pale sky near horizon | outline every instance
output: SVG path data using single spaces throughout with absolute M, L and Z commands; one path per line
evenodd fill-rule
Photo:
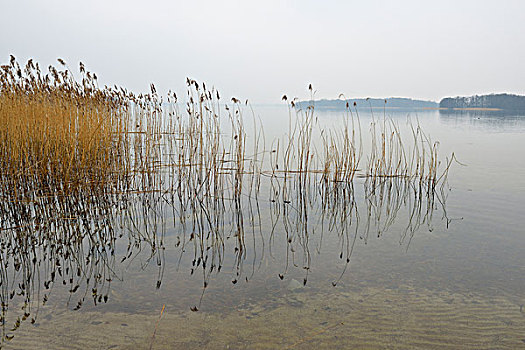
M 97 74 L 101 83 L 110 85 L 117 84 L 136 92 L 147 91 L 152 81 L 163 94 L 170 88 L 182 96 L 185 92 L 185 78 L 190 77 L 217 87 L 227 98 L 232 96 L 258 103 L 279 103 L 282 95 L 308 97 L 307 85 L 311 82 L 317 91 L 316 98 L 337 98 L 341 92 L 348 97 L 411 97 L 439 101 L 442 97 L 500 92 L 525 94 L 525 0 L 359 1 L 268 0 L 262 1 L 204 1 L 130 0 L 58 1 L 19 0 L 4 2 L 0 7 L 0 64 L 8 63 L 10 53 L 22 62 L 32 57 L 46 67 L 60 57 L 76 70 L 79 60 Z

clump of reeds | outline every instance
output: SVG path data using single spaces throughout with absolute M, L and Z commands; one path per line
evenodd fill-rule
M 61 59 L 62 70 L 51 66 L 45 74 L 31 59 L 22 68 L 12 55 L 10 64 L 2 66 L 0 72 L 0 164 L 3 181 L 15 180 L 18 184 L 25 183 L 32 186 L 36 184 L 55 184 L 52 189 L 68 191 L 80 185 L 107 181 L 119 162 L 119 154 L 123 133 L 126 126 L 125 119 L 127 104 L 122 95 L 107 88 L 102 89 L 98 88 L 96 75 L 86 71 L 81 62 L 79 82 L 75 79 L 72 73 Z

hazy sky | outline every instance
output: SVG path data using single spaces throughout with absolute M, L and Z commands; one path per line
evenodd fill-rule
M 122 85 L 136 92 L 148 91 L 149 82 L 154 82 L 161 93 L 173 88 L 181 96 L 185 91 L 185 77 L 191 77 L 216 87 L 227 97 L 234 96 L 257 103 L 278 103 L 282 94 L 307 98 L 307 85 L 312 82 L 319 98 L 337 98 L 341 92 L 350 97 L 377 97 L 404 96 L 437 100 L 445 96 L 505 92 L 525 94 L 525 1 L 521 0 L 360 1 L 267 0 L 261 1 L 224 1 L 110 0 L 80 1 L 5 0 L 0 7 L 0 63 L 7 63 L 11 53 L 23 62 L 32 57 L 46 66 L 60 57 L 76 68 L 79 61 L 98 74 L 102 83 Z

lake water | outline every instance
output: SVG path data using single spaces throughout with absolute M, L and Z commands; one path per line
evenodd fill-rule
M 289 203 L 273 203 L 270 178 L 263 176 L 258 200 L 246 202 L 241 217 L 228 211 L 221 228 L 225 231 L 224 240 L 212 242 L 192 235 L 196 228 L 181 226 L 177 212 L 166 202 L 148 203 L 149 211 L 143 211 L 144 198 L 111 211 L 111 219 L 96 221 L 102 226 L 115 225 L 115 232 L 107 242 L 107 251 L 89 256 L 104 262 L 97 265 L 76 261 L 79 255 L 57 250 L 52 262 L 57 259 L 65 277 L 80 266 L 83 278 L 71 277 L 58 278 L 51 288 L 45 285 L 50 264 L 24 270 L 32 284 L 33 313 L 13 331 L 13 324 L 23 316 L 24 295 L 8 295 L 21 278 L 9 258 L 2 255 L 2 276 L 5 335 L 3 347 L 11 349 L 47 348 L 154 349 L 248 348 L 319 349 L 350 348 L 517 349 L 525 346 L 525 116 L 475 112 L 449 113 L 434 110 L 404 111 L 359 111 L 365 152 L 368 146 L 367 132 L 372 119 L 390 118 L 407 133 L 407 116 L 420 124 L 425 133 L 438 143 L 442 162 L 454 152 L 457 161 L 452 161 L 447 186 L 430 199 L 404 181 L 387 180 L 371 194 L 365 178 L 356 177 L 350 187 L 342 187 L 339 202 L 324 210 L 321 202 L 310 198 L 303 204 L 292 188 Z M 255 106 L 253 111 L 264 127 L 267 151 L 275 147 L 273 140 L 288 130 L 288 108 L 280 106 Z M 337 129 L 342 124 L 343 112 L 316 111 L 317 123 Z M 94 242 L 80 243 L 81 259 L 85 259 Z M 239 252 L 238 220 L 243 220 L 242 248 Z M 99 281 L 96 292 L 84 276 Z M 34 253 L 37 261 L 50 260 L 41 253 Z M 248 130 L 252 114 L 244 114 Z M 35 323 L 28 322 L 36 314 Z

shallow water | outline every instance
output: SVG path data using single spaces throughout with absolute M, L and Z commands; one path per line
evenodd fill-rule
M 401 184 L 393 184 L 400 198 L 382 206 L 381 233 L 373 223 L 378 211 L 372 207 L 372 228 L 366 231 L 366 219 L 369 215 L 363 179 L 356 178 L 353 189 L 359 220 L 337 226 L 342 213 L 336 212 L 335 224 L 331 225 L 330 213 L 321 221 L 323 212 L 312 210 L 306 224 L 293 202 L 277 211 L 265 193 L 268 183 L 263 183 L 259 203 L 260 215 L 251 216 L 256 210 L 245 212 L 245 248 L 243 257 L 235 250 L 235 234 L 228 235 L 216 258 L 223 269 L 208 274 L 194 255 L 194 243 L 173 220 L 168 205 L 162 206 L 161 223 L 152 219 L 148 231 L 156 231 L 160 249 L 152 249 L 151 241 L 144 240 L 133 245 L 131 258 L 120 261 L 129 251 L 126 236 L 115 241 L 116 257 L 108 259 L 100 289 L 108 298 L 94 303 L 90 289 L 83 286 L 71 294 L 69 284 L 56 283 L 48 293 L 42 287 L 35 299 L 47 296 L 47 304 L 39 306 L 35 323 L 23 322 L 16 331 L 9 331 L 23 302 L 16 297 L 10 302 L 5 324 L 6 331 L 13 339 L 4 341 L 3 347 L 17 349 L 40 348 L 155 348 L 400 348 L 472 349 L 525 348 L 525 237 L 523 209 L 525 202 L 525 117 L 472 113 L 449 114 L 438 111 L 415 111 L 410 114 L 434 140 L 440 140 L 440 153 L 443 157 L 454 152 L 459 162 L 452 165 L 442 205 L 432 206 L 432 219 L 416 225 L 407 199 L 414 195 Z M 263 123 L 267 141 L 279 134 L 288 117 L 286 108 L 257 106 L 253 108 Z M 340 125 L 341 113 L 317 111 L 318 122 L 327 125 Z M 408 113 L 385 111 L 403 128 Z M 369 111 L 362 111 L 360 117 L 364 132 L 372 117 Z M 225 232 L 234 231 L 235 222 L 224 223 Z M 74 310 L 82 295 L 88 295 L 81 308 Z M 383 111 L 375 111 L 375 118 L 382 117 Z M 36 286 L 44 282 L 35 278 Z

